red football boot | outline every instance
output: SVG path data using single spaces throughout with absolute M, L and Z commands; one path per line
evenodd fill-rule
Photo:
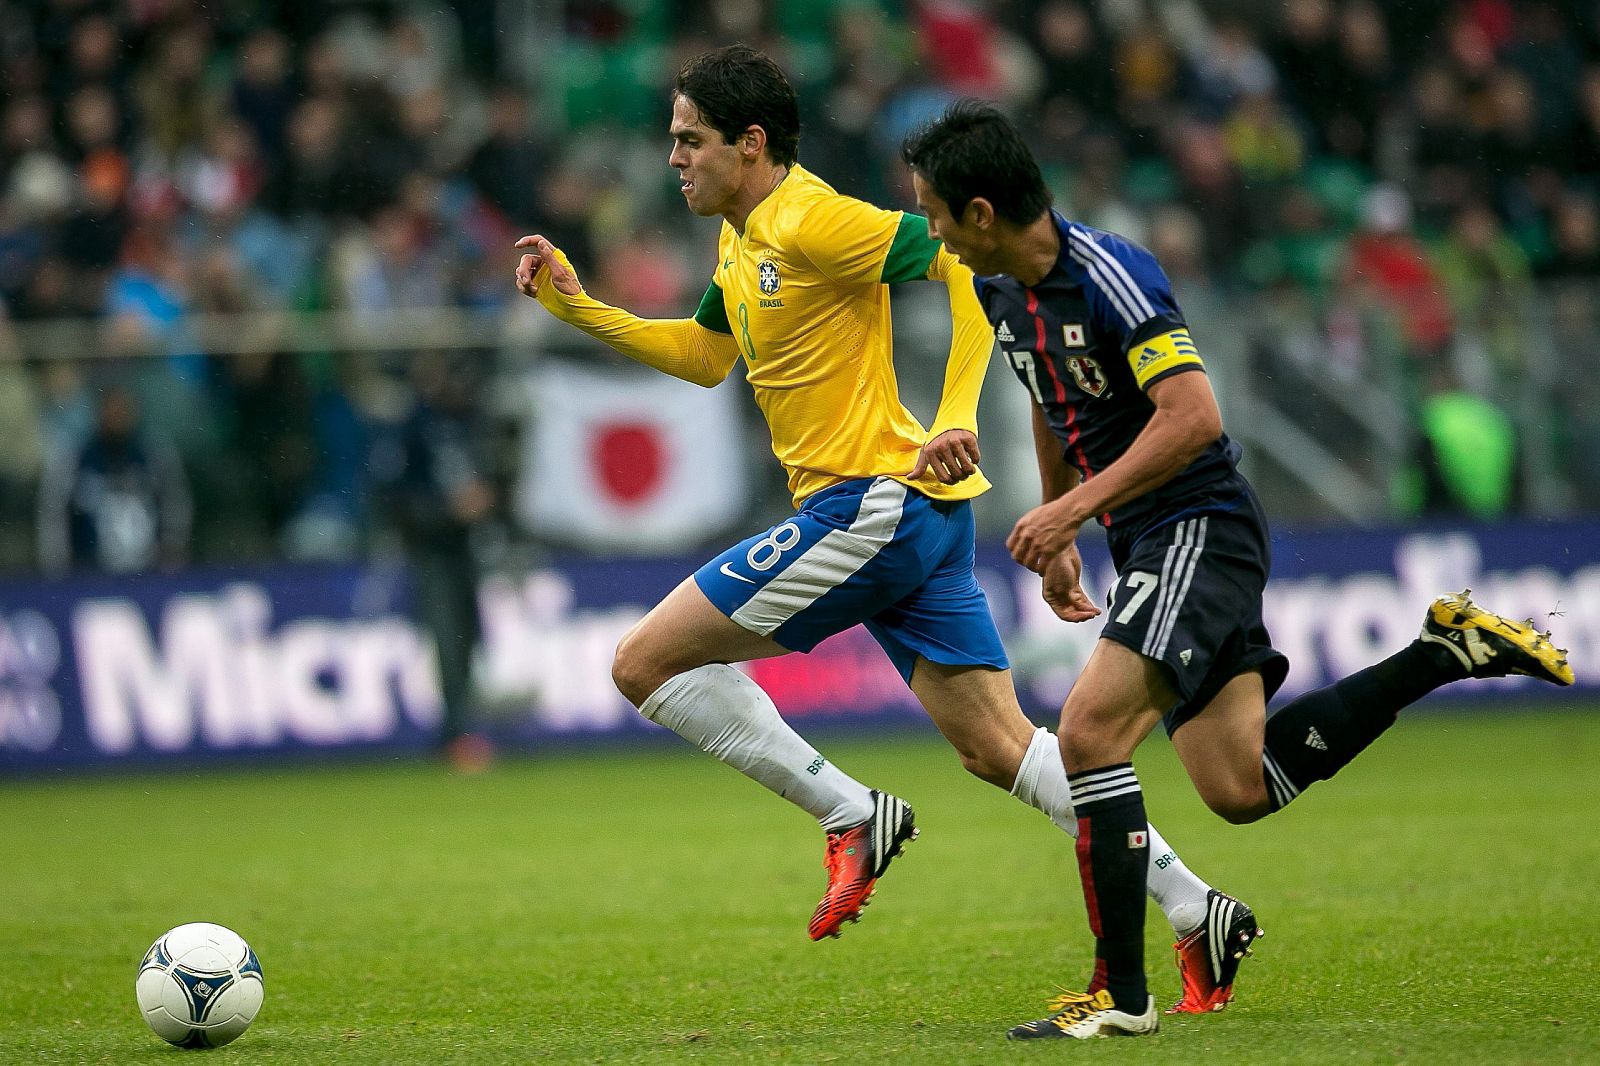
M 873 892 L 876 881 L 908 842 L 917 836 L 912 808 L 896 797 L 873 790 L 874 815 L 866 821 L 840 831 L 828 833 L 824 865 L 828 873 L 828 886 L 810 921 L 809 934 L 813 940 L 839 936 L 844 921 L 856 921 Z
M 1224 1009 L 1233 997 L 1233 984 L 1242 959 L 1251 953 L 1251 942 L 1264 934 L 1249 907 L 1237 900 L 1213 889 L 1208 893 L 1206 918 L 1197 929 L 1174 944 L 1177 964 L 1183 984 L 1183 996 L 1179 1002 L 1166 1010 L 1167 1014 L 1215 1012 Z

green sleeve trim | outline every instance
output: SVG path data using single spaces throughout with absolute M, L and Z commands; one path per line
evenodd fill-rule
M 925 279 L 930 265 L 942 247 L 940 243 L 928 237 L 927 220 L 921 216 L 908 212 L 903 214 L 885 260 L 881 280 L 884 284 L 890 284 Z
M 705 293 L 694 316 L 694 320 L 703 327 L 709 330 L 731 336 L 732 330 L 727 315 L 722 291 L 716 283 L 712 281 Z

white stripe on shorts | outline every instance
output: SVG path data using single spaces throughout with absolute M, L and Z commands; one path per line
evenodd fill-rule
M 1179 521 L 1174 528 L 1172 543 L 1168 546 L 1159 578 L 1159 590 L 1147 629 L 1145 640 L 1140 650 L 1147 657 L 1156 657 L 1155 649 L 1166 608 L 1172 597 L 1176 580 L 1181 575 L 1188 547 L 1192 521 Z
M 1204 548 L 1208 522 L 1208 518 L 1202 517 L 1197 522 L 1192 550 L 1187 560 L 1187 565 L 1175 597 L 1169 607 L 1166 619 L 1163 625 L 1155 652 L 1156 659 L 1164 657 L 1181 608 L 1185 599 Z
M 904 508 L 907 487 L 888 478 L 879 478 L 863 497 L 858 515 L 847 530 L 831 530 L 733 613 L 732 621 L 749 631 L 767 636 L 834 588 L 845 582 L 878 554 L 893 539 Z

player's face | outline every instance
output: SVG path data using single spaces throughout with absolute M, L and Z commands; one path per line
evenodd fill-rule
M 735 202 L 743 175 L 742 157 L 737 146 L 727 143 L 722 133 L 704 124 L 695 104 L 684 95 L 675 96 L 670 132 L 675 143 L 668 164 L 679 171 L 683 193 L 690 209 L 697 215 L 706 217 L 724 214 Z
M 918 207 L 928 220 L 930 237 L 939 240 L 969 268 L 979 275 L 998 272 L 994 262 L 995 245 L 990 233 L 971 221 L 972 211 L 966 211 L 964 221 L 954 218 L 947 203 L 919 173 L 913 172 L 913 186 Z

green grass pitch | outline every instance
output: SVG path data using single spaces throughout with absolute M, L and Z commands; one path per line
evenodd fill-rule
M 1600 1061 L 1600 785 L 1600 713 L 1583 711 L 1413 716 L 1335 781 L 1319 785 L 1283 814 L 1253 827 L 1229 827 L 1200 807 L 1164 740 L 1147 743 L 1137 759 L 1155 820 L 1195 870 L 1253 904 L 1269 933 L 1242 970 L 1235 1005 L 1215 1017 L 1167 1019 L 1154 1039 L 1007 1045 L 1005 1027 L 1039 1015 L 1054 983 L 1080 985 L 1091 951 L 1072 851 L 1048 821 L 964 774 L 936 737 L 820 738 L 831 759 L 914 802 L 924 835 L 890 871 L 864 921 L 836 942 L 809 943 L 804 927 L 822 885 L 821 835 L 804 816 L 703 756 L 670 746 L 506 762 L 475 778 L 420 764 L 62 780 L 0 785 L 0 1063 L 161 1063 L 201 1054 L 232 1063 L 524 1063 L 607 1062 L 980 1063 L 1031 1062 L 1538 1063 Z M 148 1032 L 133 1006 L 134 967 L 150 941 L 167 927 L 200 919 L 231 925 L 256 947 L 266 975 L 266 1004 L 251 1032 L 219 1052 L 177 1052 Z M 1166 924 L 1152 907 L 1148 942 L 1153 988 L 1164 1002 L 1178 994 Z

